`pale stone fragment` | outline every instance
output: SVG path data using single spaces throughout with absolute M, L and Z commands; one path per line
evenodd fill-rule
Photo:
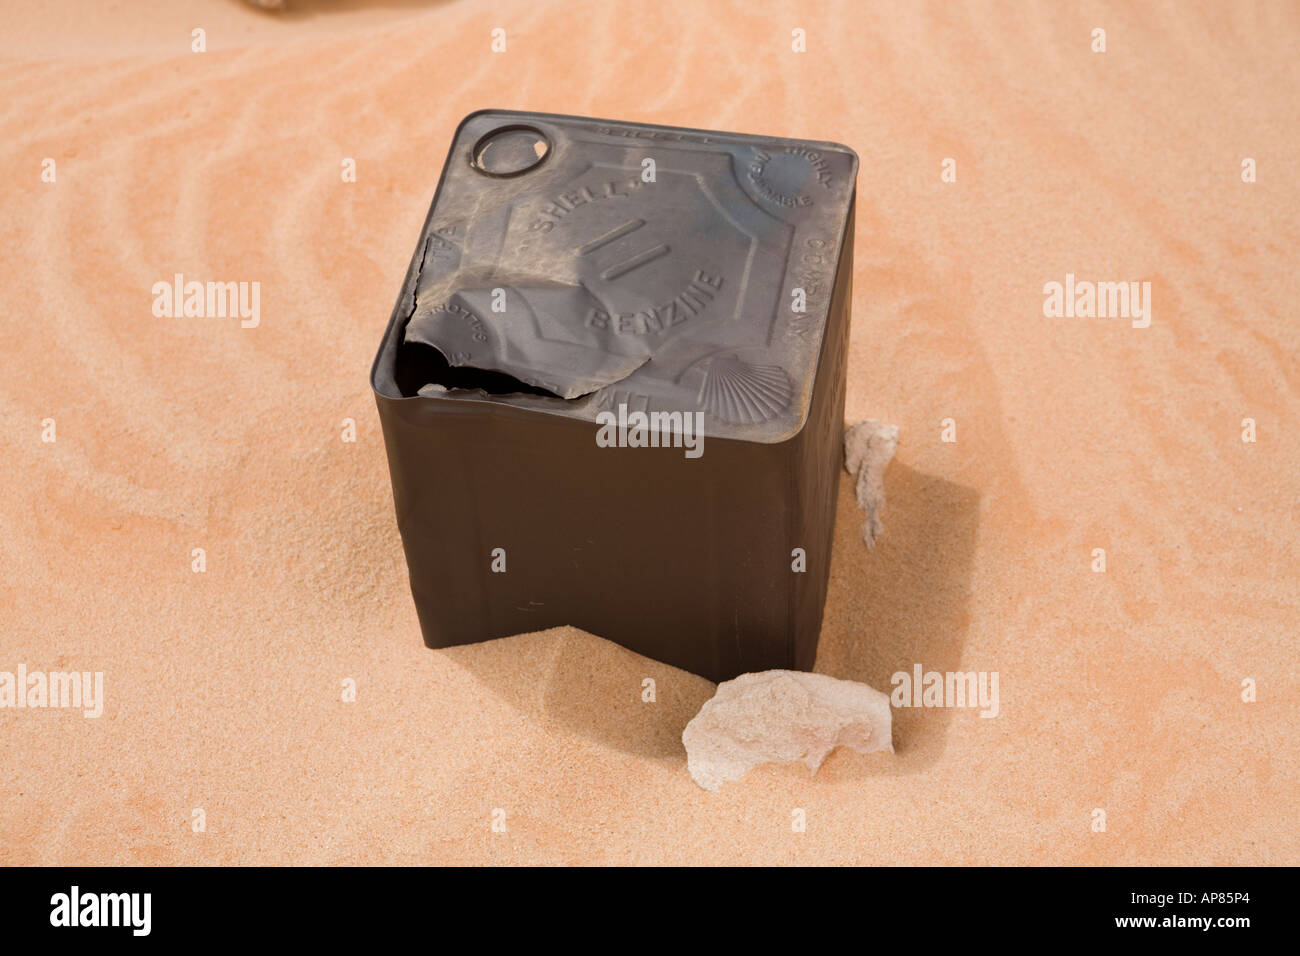
M 846 469 L 856 476 L 856 499 L 865 516 L 862 531 L 863 539 L 871 549 L 885 529 L 881 517 L 885 504 L 883 477 L 885 470 L 895 453 L 899 439 L 899 427 L 868 419 L 846 429 L 844 440 Z
M 738 779 L 753 767 L 762 763 L 804 761 L 814 773 L 832 749 L 845 745 L 863 754 L 882 750 L 892 752 L 890 698 L 865 684 L 812 673 L 782 670 L 743 674 L 718 686 L 717 691 L 685 728 L 682 738 L 688 754 L 688 769 L 695 782 L 707 790 L 717 790 L 722 783 Z

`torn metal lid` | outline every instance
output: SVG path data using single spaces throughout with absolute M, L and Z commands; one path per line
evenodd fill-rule
M 766 442 L 781 441 L 798 432 L 806 417 L 839 260 L 855 194 L 857 154 L 842 145 L 490 109 L 469 115 L 460 125 L 372 378 L 376 390 L 392 399 L 490 402 L 584 420 L 622 404 L 641 411 L 703 411 L 710 435 Z

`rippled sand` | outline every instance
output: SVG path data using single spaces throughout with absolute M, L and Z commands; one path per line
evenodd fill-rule
M 0 564 L 0 669 L 103 670 L 104 716 L 0 709 L 0 863 L 447 862 L 1296 863 L 1300 485 L 1300 241 L 1295 4 L 1120 5 L 1074 16 L 1056 5 L 838 4 L 815 16 L 795 4 L 574 2 L 306 3 L 281 20 L 230 1 L 134 3 L 95 13 L 75 0 L 6 1 L 0 48 L 0 355 Z M 712 686 L 570 628 L 436 653 L 423 648 L 406 580 L 368 371 L 458 119 L 486 105 L 843 141 L 861 154 L 847 418 L 897 422 L 903 439 L 886 481 L 885 537 L 873 553 L 863 549 L 849 481 L 841 487 L 834 564 L 818 670 L 889 689 L 891 673 L 912 668 L 998 671 L 1001 715 L 981 720 L 973 710 L 896 710 L 896 756 L 835 753 L 814 779 L 800 767 L 765 767 L 711 795 L 691 783 L 678 736 Z M 173 277 L 261 282 L 261 323 L 153 317 L 151 285 Z M 1066 277 L 1151 282 L 1154 320 L 1043 318 L 1043 284 Z M 207 53 L 190 53 L 192 28 L 207 30 Z M 658 680 L 658 702 L 639 701 L 645 676 Z M 790 51 L 791 29 L 807 30 L 808 53 Z M 507 52 L 489 52 L 492 28 L 507 30 Z M 1242 158 L 1256 159 L 1258 182 L 1241 182 Z M 508 833 L 490 832 L 492 809 L 505 809 Z M 1096 26 L 1107 29 L 1107 53 L 1089 50 Z M 794 807 L 806 809 L 807 833 L 790 832 Z M 940 182 L 943 158 L 956 159 L 957 182 Z M 339 440 L 344 418 L 357 421 L 357 443 Z M 343 158 L 356 159 L 357 182 L 340 181 Z M 207 572 L 191 572 L 192 549 L 206 549 Z M 356 703 L 339 701 L 344 678 L 357 681 Z M 1092 572 L 1093 548 L 1106 549 L 1106 573 Z M 1256 421 L 1257 442 L 1241 441 L 1243 418 Z M 1257 682 L 1257 702 L 1241 701 L 1243 679 Z

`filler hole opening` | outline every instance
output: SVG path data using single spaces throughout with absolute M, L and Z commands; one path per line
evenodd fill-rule
M 498 177 L 509 177 L 519 175 L 538 166 L 550 152 L 550 142 L 544 133 L 532 127 L 524 126 L 510 126 L 494 130 L 484 135 L 476 144 L 473 151 L 473 166 L 486 175 Z

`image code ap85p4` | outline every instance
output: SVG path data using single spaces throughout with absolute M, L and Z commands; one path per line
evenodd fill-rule
M 413 596 L 426 645 L 442 648 L 568 624 L 716 681 L 771 668 L 812 669 L 825 601 L 841 460 L 857 158 L 851 148 L 831 143 L 488 109 L 461 122 L 371 373 Z

